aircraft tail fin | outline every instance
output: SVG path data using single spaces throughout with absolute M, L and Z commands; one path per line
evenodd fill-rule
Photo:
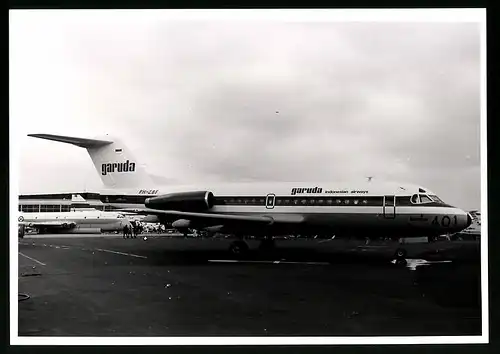
M 85 199 L 79 194 L 73 194 L 72 197 L 71 202 L 74 203 L 87 203 L 86 199 Z
M 79 194 L 73 194 L 72 196 L 70 208 L 71 211 L 84 211 L 95 210 L 97 209 L 91 207 L 90 203 Z
M 148 187 L 152 185 L 151 179 L 144 169 L 126 146 L 118 139 L 107 136 L 101 139 L 91 139 L 48 134 L 28 134 L 28 136 L 53 141 L 71 144 L 86 149 L 91 158 L 104 186 L 111 189 L 120 188 L 127 188 Z

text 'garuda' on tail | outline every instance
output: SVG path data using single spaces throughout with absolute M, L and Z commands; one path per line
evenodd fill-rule
M 119 172 L 133 172 L 135 171 L 135 167 L 136 163 L 130 162 L 127 159 L 126 162 L 120 163 L 107 163 L 101 164 L 101 171 L 102 175 L 107 175 L 108 173 Z

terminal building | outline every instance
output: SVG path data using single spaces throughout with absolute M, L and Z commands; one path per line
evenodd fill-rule
M 68 212 L 75 208 L 91 208 L 104 211 L 111 211 L 117 208 L 100 201 L 100 193 L 84 192 L 77 192 L 73 193 L 41 194 L 35 194 L 19 195 L 19 202 L 18 211 L 27 213 L 32 212 Z M 74 196 L 78 195 L 85 199 L 85 202 L 74 202 Z

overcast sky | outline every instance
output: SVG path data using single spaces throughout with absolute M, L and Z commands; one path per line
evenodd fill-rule
M 287 181 L 324 181 L 350 179 L 362 180 L 365 176 L 422 184 L 437 193 L 447 202 L 467 209 L 480 208 L 480 33 L 478 23 L 435 23 L 333 22 L 252 20 L 176 20 L 161 13 L 104 11 L 100 12 L 25 12 L 10 13 L 10 118 L 18 127 L 15 139 L 19 143 L 20 193 L 44 193 L 62 191 L 100 190 L 101 182 L 85 150 L 74 146 L 25 137 L 29 133 L 51 133 L 87 137 L 108 133 L 122 138 L 149 172 L 181 183 L 260 180 Z

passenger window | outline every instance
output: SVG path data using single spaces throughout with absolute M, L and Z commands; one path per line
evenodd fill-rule
M 332 199 L 328 199 L 327 202 L 330 206 L 333 202 L 333 200 Z
M 415 204 L 419 204 L 419 196 L 416 194 L 414 194 L 411 198 L 411 203 Z

